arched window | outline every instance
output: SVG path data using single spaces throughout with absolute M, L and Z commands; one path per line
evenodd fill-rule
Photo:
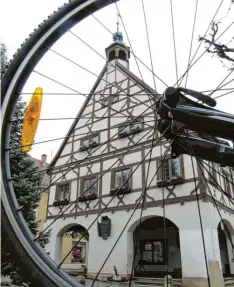
M 120 50 L 119 53 L 119 58 L 123 60 L 126 60 L 126 53 L 124 51 Z
M 116 58 L 115 51 L 114 50 L 110 52 L 109 55 L 109 61 L 111 61 Z

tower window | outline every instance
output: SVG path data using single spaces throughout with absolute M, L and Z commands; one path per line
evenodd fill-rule
M 120 50 L 119 53 L 119 58 L 123 60 L 126 60 L 126 53 L 124 51 Z
M 111 61 L 116 58 L 116 56 L 115 51 L 111 51 L 109 54 L 109 61 Z

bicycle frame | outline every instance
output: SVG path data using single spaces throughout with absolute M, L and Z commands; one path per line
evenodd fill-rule
M 158 127 L 159 130 L 162 134 L 169 125 L 170 127 L 164 136 L 168 139 L 174 139 L 172 146 L 172 150 L 171 154 L 173 158 L 181 154 L 187 154 L 218 163 L 222 166 L 227 166 L 234 167 L 234 150 L 227 141 L 221 140 L 217 138 L 223 138 L 234 142 L 234 116 L 211 108 L 193 101 L 184 96 L 180 91 L 187 91 L 191 92 L 190 95 L 194 96 L 193 92 L 198 94 L 200 93 L 180 88 L 167 88 L 164 94 L 157 102 L 158 113 L 161 119 L 159 120 Z M 206 104 L 215 106 L 216 102 L 212 99 L 205 95 L 198 95 L 194 94 L 197 99 L 202 99 Z M 196 132 L 199 137 L 184 136 L 186 130 L 191 130 Z M 209 139 L 203 139 L 204 137 Z

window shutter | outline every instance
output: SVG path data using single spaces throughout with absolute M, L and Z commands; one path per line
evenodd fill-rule
M 224 188 L 227 193 L 231 195 L 230 182 L 229 184 L 230 179 L 228 175 L 228 173 L 224 172 L 223 173 L 224 179 L 223 177 L 224 183 Z
M 55 198 L 56 201 L 58 201 L 59 197 L 59 187 L 60 186 L 56 185 Z
M 70 192 L 70 184 L 68 183 L 66 184 L 65 184 L 64 199 L 65 199 L 69 200 Z
M 184 167 L 184 159 L 182 155 L 180 157 L 179 155 L 180 163 L 180 176 L 184 178 L 185 178 Z
M 209 166 L 208 170 L 209 172 L 208 177 L 210 182 L 213 184 L 217 185 L 217 175 L 215 170 L 215 166 L 214 163 L 210 162 L 209 161 Z
M 58 193 L 58 198 L 61 202 L 64 198 L 65 192 L 65 185 L 63 184 L 64 185 L 59 185 L 58 188 L 59 192 Z
M 157 159 L 156 161 L 157 175 L 157 180 L 162 180 L 162 164 L 160 163 L 162 163 L 160 159 Z

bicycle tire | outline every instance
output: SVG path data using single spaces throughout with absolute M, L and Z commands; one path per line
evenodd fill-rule
M 10 132 L 9 121 L 14 111 L 16 104 L 16 98 L 12 95 L 18 94 L 28 77 L 30 72 L 47 50 L 48 46 L 50 46 L 70 28 L 91 14 L 108 5 L 114 2 L 114 0 L 74 0 L 63 6 L 56 12 L 48 17 L 29 37 L 21 46 L 21 47 L 14 56 L 2 80 L 2 118 L 3 116 L 1 141 L 2 147 L 1 152 L 2 160 L 1 164 L 2 172 L 2 196 L 1 201 L 2 209 L 1 213 L 2 217 L 2 229 L 3 239 L 7 239 L 7 249 L 15 252 L 14 255 L 18 264 L 20 264 L 22 273 L 26 274 L 33 286 L 45 286 L 52 287 L 59 286 L 63 287 L 74 286 L 78 284 L 73 280 L 64 272 L 58 269 L 56 265 L 34 241 L 20 210 L 13 189 L 12 184 L 6 179 L 10 178 L 9 154 L 8 150 Z
M 16 54 L 3 80 L 2 94 L 4 95 L 3 100 L 3 120 L 2 155 L 3 187 L 2 204 L 3 238 L 12 238 L 8 243 L 8 248 L 16 251 L 17 262 L 21 263 L 23 273 L 30 277 L 33 286 L 77 286 L 77 283 L 71 280 L 69 276 L 58 268 L 56 264 L 47 256 L 37 244 L 33 242 L 33 238 L 23 218 L 16 200 L 12 186 L 7 179 L 10 178 L 10 170 L 8 154 L 7 153 L 10 129 L 9 122 L 13 113 L 16 100 L 13 95 L 19 94 L 33 68 L 47 51 L 47 49 L 74 25 L 86 17 L 104 7 L 116 1 L 117 0 L 74 0 L 62 7 L 45 21 L 39 27 L 22 46 L 22 47 Z

